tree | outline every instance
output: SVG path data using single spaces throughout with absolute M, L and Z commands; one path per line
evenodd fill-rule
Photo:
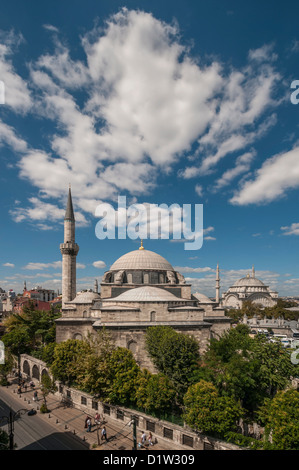
M 14 364 L 14 360 L 12 355 L 8 349 L 5 354 L 5 360 L 4 364 L 0 364 L 0 385 L 4 386 L 8 384 L 7 375 L 12 371 Z
M 47 396 L 51 393 L 55 393 L 57 390 L 57 388 L 54 380 L 50 378 L 50 377 L 47 373 L 42 375 L 41 380 L 41 386 L 40 388 L 41 392 L 44 402 L 43 406 L 40 411 L 43 412 L 48 412 L 47 403 Z
M 159 416 L 163 415 L 172 410 L 175 404 L 176 390 L 173 384 L 168 377 L 161 373 L 157 374 L 151 374 L 148 370 L 144 369 L 140 374 L 137 382 L 136 399 L 136 403 L 138 407 L 143 408 L 145 412 L 158 414 Z
M 224 334 L 219 340 L 212 340 L 209 348 L 202 359 L 202 377 L 216 385 L 219 392 L 223 396 L 227 395 L 241 401 L 243 406 L 251 415 L 263 402 L 265 397 L 273 397 L 278 390 L 282 390 L 289 382 L 291 376 L 295 376 L 298 372 L 298 366 L 292 364 L 289 351 L 282 347 L 280 342 L 275 343 L 269 342 L 265 336 L 261 335 L 251 338 L 248 333 L 248 327 L 244 325 L 239 325 Z
M 299 450 L 299 392 L 294 389 L 288 389 L 288 390 L 278 392 L 276 396 L 272 399 L 266 399 L 264 404 L 259 411 L 259 418 L 265 426 L 265 434 L 267 439 L 271 441 L 276 450 Z
M 198 383 L 190 386 L 184 397 L 185 412 L 183 416 L 187 424 L 191 427 L 201 432 L 211 435 L 221 437 L 227 432 L 235 429 L 239 419 L 243 416 L 243 411 L 239 403 L 234 400 L 230 397 L 219 396 L 217 389 L 212 383 L 202 380 Z
M 140 369 L 135 360 L 131 351 L 125 348 L 118 348 L 113 351 L 108 361 L 109 373 L 108 383 L 110 384 L 108 398 L 110 402 L 128 406 L 133 403 L 135 403 L 136 397 L 136 390 L 137 380 L 140 373 Z
M 63 382 L 73 383 L 76 382 L 77 377 L 84 372 L 83 358 L 89 355 L 92 351 L 90 344 L 86 341 L 71 339 L 68 340 L 56 345 L 54 350 L 53 361 L 50 369 L 55 379 L 61 380 Z
M 148 352 L 151 357 L 154 364 L 158 370 L 167 376 L 174 384 L 181 398 L 186 391 L 189 384 L 194 382 L 194 374 L 198 367 L 200 359 L 199 352 L 199 344 L 194 338 L 184 334 L 176 332 L 173 328 L 166 326 L 158 326 L 148 328 L 146 334 L 146 347 Z
M 7 433 L 4 430 L 0 429 L 0 451 L 3 450 L 9 450 L 9 437 Z

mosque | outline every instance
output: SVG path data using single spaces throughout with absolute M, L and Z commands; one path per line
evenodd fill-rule
M 199 352 L 205 351 L 211 338 L 221 336 L 223 332 L 231 327 L 231 319 L 225 315 L 225 309 L 221 304 L 219 296 L 220 288 L 219 268 L 217 265 L 216 284 L 216 297 L 215 301 L 200 293 L 191 293 L 191 284 L 187 283 L 183 275 L 175 270 L 165 258 L 155 252 L 145 249 L 141 241 L 140 248 L 125 254 L 115 261 L 104 275 L 99 289 L 97 279 L 93 290 L 76 293 L 76 257 L 80 248 L 75 241 L 75 219 L 70 188 L 64 222 L 64 241 L 60 246 L 62 257 L 62 316 L 56 322 L 56 339 L 57 343 L 70 339 L 81 339 L 104 328 L 109 331 L 117 346 L 128 348 L 133 354 L 140 367 L 154 370 L 145 348 L 145 332 L 148 327 L 160 325 L 169 325 L 177 331 L 195 337 L 199 344 Z
M 255 270 L 252 266 L 252 275 L 248 273 L 246 277 L 242 278 L 236 282 L 228 290 L 222 294 L 222 303 L 223 307 L 241 309 L 244 301 L 250 301 L 263 307 L 272 307 L 277 304 L 278 292 L 270 290 L 269 286 L 267 286 L 259 279 L 255 278 Z

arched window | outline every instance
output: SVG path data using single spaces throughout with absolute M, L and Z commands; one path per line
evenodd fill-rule
M 79 333 L 75 333 L 73 337 L 73 339 L 78 340 L 82 340 L 83 338 L 81 334 Z
M 154 311 L 150 312 L 150 320 L 151 322 L 155 322 L 156 320 L 156 313 L 157 312 Z
M 134 354 L 136 353 L 137 345 L 137 343 L 133 340 L 131 340 L 128 344 L 128 349 Z

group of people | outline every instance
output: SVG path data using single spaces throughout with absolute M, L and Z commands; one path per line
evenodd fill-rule
M 22 393 L 22 389 L 24 389 L 26 393 L 27 391 L 28 386 L 26 381 L 25 380 L 21 380 L 23 381 L 18 385 L 18 394 L 21 394 Z M 33 390 L 35 386 L 35 385 L 33 381 L 30 381 L 29 385 Z
M 85 420 L 85 424 L 86 432 L 91 432 L 92 424 L 92 418 L 89 416 L 87 416 Z M 101 424 L 103 420 L 100 415 L 101 414 L 96 413 L 94 420 L 95 425 L 101 425 Z M 108 440 L 107 435 L 106 427 L 104 425 L 101 431 L 101 440 Z
M 141 437 L 141 441 L 139 443 L 139 447 L 141 447 L 145 445 L 145 444 L 147 440 L 149 445 L 153 445 L 153 437 L 151 432 L 150 431 L 147 437 L 146 434 L 143 430 Z

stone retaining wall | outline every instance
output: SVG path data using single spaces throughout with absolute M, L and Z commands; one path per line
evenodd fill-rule
M 151 431 L 154 437 L 157 441 L 166 445 L 172 450 L 242 450 L 239 446 L 206 436 L 195 432 L 187 426 L 181 426 L 149 416 L 141 412 L 126 408 L 103 403 L 89 394 L 67 386 L 57 381 L 56 384 L 58 389 L 55 395 L 58 398 L 93 417 L 97 412 L 112 421 L 120 423 L 124 426 L 128 425 L 135 415 L 137 430 L 137 441 L 140 438 L 142 431 Z M 23 354 L 21 357 L 21 369 L 22 375 L 28 378 L 34 378 L 40 381 L 43 373 L 49 372 L 44 362 L 33 357 Z M 40 379 L 37 378 L 37 371 L 38 369 Z M 31 374 L 35 372 L 35 376 Z

